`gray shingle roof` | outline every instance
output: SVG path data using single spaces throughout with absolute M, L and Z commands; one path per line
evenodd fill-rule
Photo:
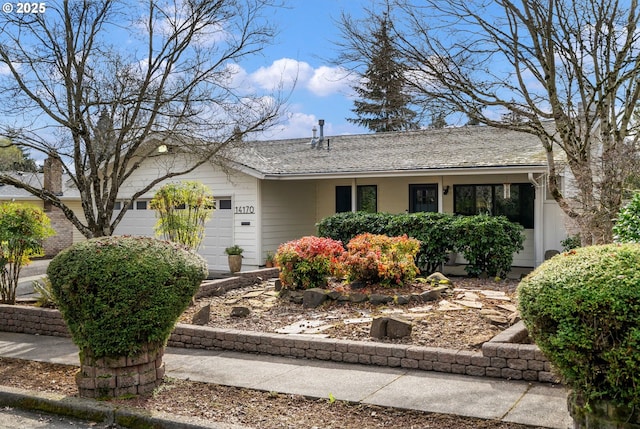
M 540 140 L 531 134 L 481 126 L 467 126 L 469 127 L 424 130 L 416 131 L 357 135 L 325 136 L 324 150 L 312 149 L 310 145 L 311 138 L 248 142 L 232 148 L 227 148 L 226 153 L 230 161 L 263 177 L 281 177 L 303 175 L 353 174 L 374 173 L 427 172 L 431 170 L 441 171 L 449 169 L 472 168 L 536 167 L 540 169 L 546 166 L 546 157 Z M 327 139 L 331 150 L 326 150 Z

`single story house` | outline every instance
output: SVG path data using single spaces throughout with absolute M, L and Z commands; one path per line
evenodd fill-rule
M 325 217 L 343 211 L 365 210 L 394 213 L 430 211 L 464 214 L 504 214 L 525 226 L 525 249 L 514 256 L 514 266 L 533 267 L 542 263 L 546 250 L 561 250 L 560 241 L 566 238 L 565 216 L 546 190 L 547 163 L 542 145 L 534 135 L 482 126 L 357 135 L 324 136 L 321 128 L 318 136 L 283 140 L 242 142 L 225 148 L 218 163 L 204 165 L 178 180 L 198 180 L 210 187 L 216 199 L 216 210 L 211 221 L 207 224 L 205 241 L 199 251 L 209 262 L 210 269 L 227 270 L 227 262 L 224 248 L 236 244 L 244 249 L 243 270 L 263 265 L 267 251 L 275 251 L 281 243 L 316 233 L 316 223 Z M 136 201 L 116 230 L 117 234 L 154 235 L 155 214 L 149 207 L 152 192 Z M 138 182 L 154 176 L 159 169 L 158 163 L 171 159 L 172 163 L 187 162 L 169 150 L 163 155 L 145 160 L 121 191 L 123 197 L 130 195 Z M 63 197 L 74 210 L 80 211 L 79 197 L 73 189 L 62 189 Z M 34 199 L 26 195 L 11 196 L 9 186 L 0 187 L 0 199 Z M 82 236 L 74 230 L 73 241 L 83 240 Z

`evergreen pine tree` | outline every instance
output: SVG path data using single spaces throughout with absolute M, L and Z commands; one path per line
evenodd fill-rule
M 353 88 L 360 98 L 354 101 L 354 107 L 352 111 L 358 117 L 354 118 L 346 118 L 349 122 L 363 126 L 374 132 L 401 131 L 419 128 L 416 119 L 417 114 L 409 108 L 410 98 L 405 92 L 404 79 L 405 69 L 399 61 L 399 55 L 392 43 L 390 36 L 388 15 L 386 13 L 381 16 L 378 29 L 372 34 L 371 59 L 364 73 L 361 77 L 362 84 Z

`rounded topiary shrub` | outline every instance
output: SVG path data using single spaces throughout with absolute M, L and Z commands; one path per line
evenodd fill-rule
M 77 345 L 82 349 L 90 349 L 96 357 L 135 355 L 145 343 L 163 344 L 167 339 L 177 319 L 186 308 L 207 273 L 207 266 L 203 258 L 173 243 L 143 237 L 103 237 L 76 244 L 58 254 L 50 263 L 47 272 L 58 305 Z
M 574 391 L 579 403 L 573 405 L 583 411 L 593 409 L 603 400 L 630 409 L 640 406 L 640 269 L 640 245 L 634 244 L 583 247 L 558 255 L 542 264 L 522 281 L 518 288 L 519 304 L 522 317 L 532 338 L 553 364 L 566 382 Z

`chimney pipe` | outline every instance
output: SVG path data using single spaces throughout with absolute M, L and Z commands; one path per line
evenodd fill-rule
M 323 131 L 324 123 L 325 123 L 324 119 L 320 119 L 318 122 L 318 123 L 320 127 L 320 139 L 322 139 L 324 134 Z

